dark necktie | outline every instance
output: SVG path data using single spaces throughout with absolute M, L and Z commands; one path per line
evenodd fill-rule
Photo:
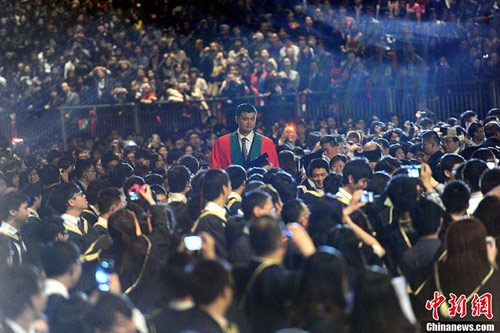
M 247 162 L 248 156 L 248 152 L 247 148 L 246 143 L 248 140 L 247 138 L 242 138 L 242 154 L 243 164 L 245 165 Z

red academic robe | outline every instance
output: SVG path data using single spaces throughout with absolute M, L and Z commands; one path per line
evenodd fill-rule
M 223 136 L 216 140 L 213 147 L 209 167 L 214 168 L 226 169 L 230 165 L 243 165 L 241 150 L 236 132 L 234 132 Z M 261 155 L 265 153 L 269 155 L 267 159 L 273 166 L 279 168 L 279 164 L 275 146 L 272 140 L 257 133 L 255 134 L 250 151 L 250 161 L 252 161 Z

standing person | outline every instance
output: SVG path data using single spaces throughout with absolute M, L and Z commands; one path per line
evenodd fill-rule
M 251 162 L 266 152 L 268 155 L 268 161 L 275 167 L 279 167 L 276 149 L 272 140 L 253 131 L 256 123 L 257 111 L 253 105 L 245 103 L 238 105 L 236 112 L 236 121 L 238 125 L 237 131 L 223 136 L 215 141 L 210 162 L 210 168 L 220 168 L 224 169 L 231 165 L 240 165 L 247 169 Z
M 4 195 L 0 200 L 0 216 L 1 222 L 0 229 L 0 233 L 6 235 L 10 240 L 11 244 L 11 248 L 14 253 L 12 257 L 13 263 L 20 264 L 22 263 L 24 253 L 26 252 L 26 247 L 21 236 L 21 227 L 27 223 L 29 213 L 28 208 L 28 197 L 24 194 L 16 192 L 12 192 Z

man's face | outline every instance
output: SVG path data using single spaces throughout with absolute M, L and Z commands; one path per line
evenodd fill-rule
M 434 152 L 434 146 L 435 144 L 430 140 L 423 140 L 422 146 L 424 153 L 428 155 L 432 155 Z
M 484 140 L 485 136 L 484 129 L 484 127 L 480 127 L 474 134 L 474 138 L 476 141 L 480 141 Z
M 368 182 L 368 179 L 366 178 L 361 178 L 353 185 L 354 191 L 361 190 L 365 190 L 367 186 Z
M 311 178 L 316 187 L 320 189 L 323 189 L 323 182 L 326 177 L 328 174 L 327 170 L 326 170 L 323 168 L 316 168 L 318 169 L 313 169 L 311 173 Z
M 199 148 L 201 146 L 201 142 L 200 138 L 198 134 L 191 134 L 190 138 L 189 139 L 189 143 L 193 145 L 194 146 Z
M 97 175 L 95 167 L 92 164 L 86 172 L 87 180 L 90 182 L 96 179 L 96 175 Z
M 76 192 L 69 200 L 69 204 L 74 208 L 81 210 L 88 208 L 88 205 L 85 194 L 84 194 L 80 191 L 81 192 Z
M 254 210 L 254 214 L 256 218 L 261 217 L 259 216 L 269 215 L 274 216 L 274 206 L 271 200 L 269 199 L 267 199 L 263 207 L 257 206 L 255 206 Z
M 28 207 L 28 203 L 26 202 L 25 202 L 20 205 L 18 210 L 13 212 L 13 217 L 17 224 L 21 225 L 26 223 L 29 215 Z
M 236 117 L 236 121 L 239 129 L 242 134 L 247 134 L 254 130 L 256 122 L 256 113 L 242 112 L 241 115 Z
M 337 152 L 334 146 L 329 142 L 327 143 L 325 143 L 321 146 L 323 150 L 325 155 L 330 159 L 334 156 Z
M 442 141 L 442 145 L 445 152 L 448 153 L 452 153 L 456 151 L 459 147 L 459 141 L 454 139 L 455 138 L 444 138 Z

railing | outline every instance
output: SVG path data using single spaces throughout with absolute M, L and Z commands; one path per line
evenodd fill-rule
M 311 119 L 323 119 L 331 115 L 341 121 L 351 116 L 354 120 L 362 118 L 368 120 L 373 116 L 384 119 L 391 113 L 396 113 L 403 119 L 412 119 L 417 110 L 427 109 L 435 113 L 438 118 L 443 120 L 451 116 L 457 116 L 466 109 L 476 110 L 482 117 L 491 108 L 499 105 L 500 93 L 496 82 L 489 82 L 478 85 L 462 86 L 449 86 L 445 89 L 434 89 L 428 94 L 415 94 L 410 91 L 400 91 L 389 88 L 375 88 L 359 90 L 335 89 L 328 92 L 319 92 L 263 96 L 248 96 L 236 98 L 210 98 L 203 101 L 173 102 L 159 101 L 152 104 L 133 103 L 68 106 L 42 112 L 38 115 L 28 114 L 19 114 L 13 127 L 8 113 L 0 114 L 0 133 L 9 138 L 13 137 L 12 128 L 17 129 L 18 136 L 33 143 L 66 141 L 73 135 L 83 132 L 100 137 L 107 134 L 112 130 L 116 130 L 123 135 L 132 131 L 148 135 L 155 133 L 162 135 L 169 135 L 203 122 L 210 114 L 234 128 L 234 113 L 237 105 L 246 102 L 256 105 L 262 120 L 267 126 L 278 120 L 292 121 L 300 117 Z

